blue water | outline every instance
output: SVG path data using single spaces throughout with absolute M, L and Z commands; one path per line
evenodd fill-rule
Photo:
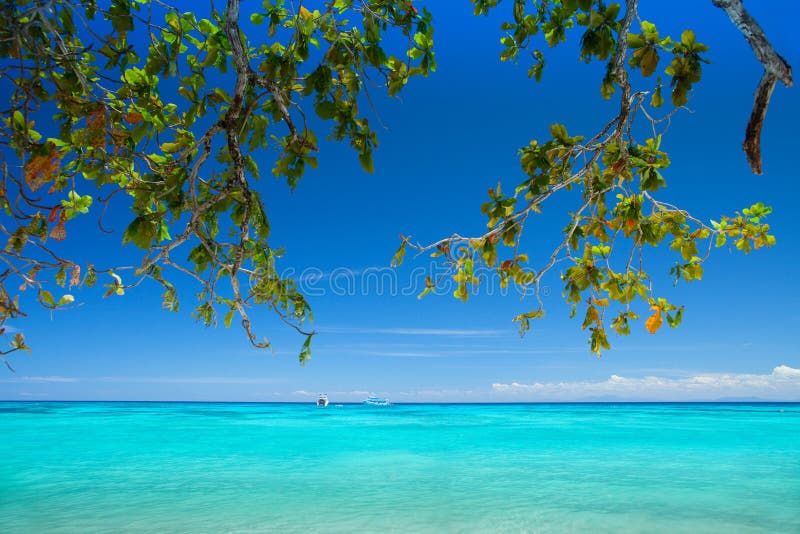
M 800 532 L 800 404 L 397 405 L 386 408 L 351 405 L 317 408 L 311 405 L 154 403 L 0 403 L 0 529 L 1 533 L 77 532 L 644 532 L 695 533 Z

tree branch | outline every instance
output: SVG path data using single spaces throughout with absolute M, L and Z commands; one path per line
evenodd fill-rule
M 793 85 L 792 70 L 790 65 L 776 52 L 758 23 L 745 9 L 741 0 L 712 0 L 713 5 L 724 10 L 734 24 L 738 28 L 752 48 L 757 59 L 763 66 L 765 70 L 755 94 L 754 105 L 747 125 L 743 148 L 752 171 L 756 174 L 763 174 L 760 136 L 771 96 L 778 79 L 788 87 Z

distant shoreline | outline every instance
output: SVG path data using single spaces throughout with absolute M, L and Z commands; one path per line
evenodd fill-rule
M 800 405 L 800 401 L 751 400 L 753 401 L 541 401 L 519 402 L 392 402 L 393 406 L 436 405 L 457 406 L 461 405 L 470 406 L 496 406 L 551 405 L 757 405 Z M 108 403 L 131 404 L 231 404 L 254 405 L 314 405 L 313 400 L 305 401 L 200 401 L 178 400 L 56 400 L 52 399 L 28 400 L 0 399 L 0 403 Z M 361 401 L 331 401 L 331 405 L 363 405 Z

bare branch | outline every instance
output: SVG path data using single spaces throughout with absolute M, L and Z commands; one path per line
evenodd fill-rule
M 761 150 L 761 132 L 770 100 L 778 78 L 766 71 L 759 82 L 755 95 L 753 108 L 746 129 L 745 139 L 742 145 L 752 171 L 756 174 L 763 174 Z
M 760 81 L 755 94 L 754 105 L 747 125 L 743 149 L 746 155 L 752 171 L 756 174 L 763 174 L 760 137 L 771 95 L 778 80 L 782 81 L 787 88 L 793 85 L 792 71 L 791 67 L 775 50 L 758 23 L 745 9 L 741 0 L 712 0 L 713 5 L 724 10 L 728 16 L 740 31 L 752 48 L 757 59 L 763 65 L 765 72 Z

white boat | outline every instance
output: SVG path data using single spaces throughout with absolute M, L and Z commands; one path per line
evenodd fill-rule
M 321 394 L 318 399 L 316 403 L 317 406 L 325 407 L 329 405 L 329 400 L 326 394 Z
M 374 396 L 369 396 L 364 402 L 365 405 L 374 406 L 389 406 L 390 402 L 386 399 L 380 397 Z

